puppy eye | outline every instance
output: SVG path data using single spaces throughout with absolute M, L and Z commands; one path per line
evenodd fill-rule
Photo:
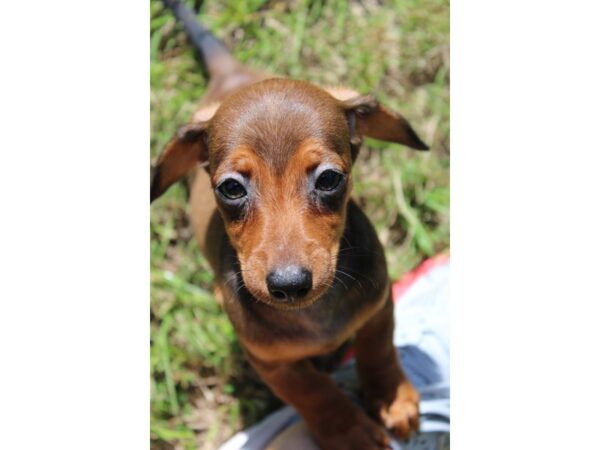
M 236 200 L 241 198 L 247 195 L 246 189 L 236 180 L 232 178 L 229 178 L 220 183 L 217 189 L 225 198 L 232 200 Z
M 320 174 L 315 183 L 315 189 L 322 191 L 332 191 L 337 188 L 340 184 L 343 178 L 343 174 L 334 170 L 325 170 Z

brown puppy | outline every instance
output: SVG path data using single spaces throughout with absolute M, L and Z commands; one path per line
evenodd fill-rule
M 371 224 L 350 196 L 352 185 L 352 169 L 363 135 L 399 143 L 418 149 L 427 149 L 404 118 L 380 106 L 372 96 L 361 96 L 349 89 L 322 89 L 305 82 L 274 78 L 253 71 L 236 62 L 219 41 L 194 20 L 190 12 L 178 2 L 168 1 L 203 57 L 210 80 L 209 89 L 190 123 L 179 130 L 156 163 L 151 192 L 152 201 L 186 174 L 191 178 L 190 212 L 195 235 L 214 272 L 222 302 L 254 367 L 277 395 L 299 411 L 321 449 L 381 449 L 390 445 L 385 426 L 404 439 L 418 429 L 418 394 L 402 372 L 392 343 L 393 317 L 390 285 L 383 250 Z M 361 384 L 370 418 L 341 392 L 329 377 L 316 371 L 306 358 L 329 353 L 353 336 Z

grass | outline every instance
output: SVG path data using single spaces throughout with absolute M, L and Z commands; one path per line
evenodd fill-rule
M 240 60 L 259 68 L 324 85 L 348 85 L 364 93 L 373 92 L 383 103 L 403 113 L 433 150 L 422 154 L 393 144 L 367 140 L 355 167 L 355 196 L 373 222 L 387 251 L 390 273 L 395 279 L 425 258 L 449 247 L 449 5 L 447 0 L 359 1 L 296 0 L 292 1 L 234 0 L 225 2 L 205 1 L 198 17 L 224 41 Z M 211 295 L 212 275 L 193 238 L 186 212 L 186 191 L 183 183 L 173 187 L 152 206 L 151 233 L 151 435 L 153 449 L 213 449 L 234 432 L 253 423 L 279 405 L 246 362 L 232 327 Z M 154 160 L 179 125 L 186 124 L 206 86 L 206 81 L 182 30 L 159 0 L 151 0 L 151 152 Z

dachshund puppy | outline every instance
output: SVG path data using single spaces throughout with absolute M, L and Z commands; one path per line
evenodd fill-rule
M 190 212 L 195 236 L 213 269 L 219 297 L 253 366 L 277 396 L 295 407 L 304 418 L 315 441 L 323 450 L 363 450 L 388 448 L 390 442 L 385 427 L 406 440 L 418 427 L 418 394 L 403 373 L 392 342 L 393 322 L 391 291 L 383 249 L 369 220 L 350 196 L 353 181 L 351 170 L 364 136 L 398 143 L 420 150 L 428 149 L 404 118 L 380 105 L 374 97 L 361 95 L 350 89 L 324 89 L 302 81 L 278 78 L 249 69 L 235 60 L 222 43 L 196 21 L 192 12 L 178 1 L 165 1 L 183 23 L 193 44 L 198 49 L 210 80 L 208 89 L 190 123 L 180 128 L 156 162 L 151 189 L 151 201 L 157 198 L 173 183 L 187 175 L 191 183 Z M 307 358 L 332 352 L 352 336 L 367 414 L 351 402 L 326 374 L 318 372 Z

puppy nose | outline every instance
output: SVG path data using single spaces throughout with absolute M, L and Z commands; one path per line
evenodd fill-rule
M 278 268 L 270 272 L 266 278 L 267 286 L 269 291 L 272 296 L 279 300 L 299 299 L 305 297 L 312 287 L 312 275 L 310 271 L 302 267 L 294 265 Z

